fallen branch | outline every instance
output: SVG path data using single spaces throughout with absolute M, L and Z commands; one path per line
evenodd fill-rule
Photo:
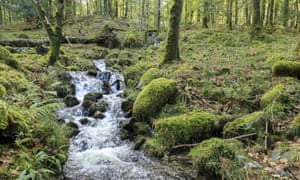
M 242 135 L 230 138 L 228 139 L 239 139 L 247 137 L 256 135 L 258 133 L 249 133 L 251 134 Z

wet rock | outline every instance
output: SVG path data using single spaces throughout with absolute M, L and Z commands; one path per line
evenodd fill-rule
M 98 111 L 96 111 L 93 116 L 93 117 L 97 119 L 101 119 L 105 118 L 105 116 L 102 112 Z
M 141 146 L 145 143 L 146 139 L 144 136 L 138 136 L 135 141 L 134 144 L 134 150 L 140 150 Z
M 87 94 L 84 96 L 84 101 L 89 101 L 96 102 L 103 97 L 103 94 L 101 93 L 96 92 L 92 92 Z
M 57 121 L 62 124 L 66 122 L 65 121 L 64 119 L 58 119 Z
M 121 107 L 122 111 L 127 112 L 131 110 L 133 106 L 133 102 L 131 101 L 124 101 L 123 103 L 122 101 Z
M 58 99 L 59 98 L 63 98 L 67 96 L 68 95 L 74 95 L 75 93 L 75 85 L 68 83 L 64 84 L 58 84 L 58 85 L 54 87 L 55 92 L 56 91 Z
M 142 122 L 137 122 L 133 124 L 133 129 L 135 134 L 140 135 L 150 136 L 151 134 L 151 130 L 150 126 L 146 123 Z
M 80 119 L 79 122 L 83 125 L 85 125 L 91 122 L 90 121 L 88 118 L 82 118 L 84 119 Z
M 131 120 L 122 121 L 120 125 L 120 128 L 123 129 L 124 129 L 130 132 L 133 132 L 133 128 L 134 120 L 130 119 Z
M 90 106 L 94 103 L 92 101 L 86 100 L 85 102 L 84 100 L 82 106 L 86 109 L 90 108 Z
M 90 106 L 89 111 L 89 116 L 93 116 L 97 111 L 104 112 L 106 111 L 108 104 L 106 102 L 102 101 L 96 103 L 94 103 Z
M 71 135 L 70 133 L 70 137 L 73 137 L 79 134 L 80 130 L 79 132 L 79 128 L 77 124 L 73 122 L 70 122 L 65 125 L 69 127 L 72 129 Z
M 71 107 L 79 104 L 80 103 L 75 96 L 71 95 L 67 95 L 64 99 L 64 103 L 65 103 L 67 107 Z
M 88 70 L 87 75 L 94 76 L 96 77 L 98 73 L 98 71 L 96 70 Z
M 129 132 L 127 130 L 123 129 L 121 129 L 120 132 L 120 136 L 121 140 L 125 140 L 130 138 Z

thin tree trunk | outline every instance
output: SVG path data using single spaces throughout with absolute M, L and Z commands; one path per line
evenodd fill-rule
M 170 14 L 169 24 L 168 35 L 166 44 L 165 53 L 163 61 L 163 63 L 169 63 L 174 60 L 180 60 L 179 43 L 179 31 L 181 16 L 183 5 L 183 0 L 173 0 L 174 2 L 173 6 L 171 7 Z
M 0 25 L 3 25 L 3 9 L 2 11 L 3 8 L 1 4 L 0 7 Z M 0 2 L 1 2 L 1 1 L 0 0 Z
M 282 17 L 283 21 L 283 26 L 286 27 L 287 27 L 289 18 L 289 0 L 284 0 L 283 9 L 283 19 Z
M 294 21 L 295 25 L 294 23 L 294 28 L 297 28 L 298 27 L 299 19 L 299 10 L 298 5 L 299 1 L 297 0 L 295 0 L 295 6 L 294 4 L 295 8 L 295 12 L 296 10 L 295 17 L 295 23 Z
M 239 11 L 239 6 L 238 8 L 239 4 L 238 1 L 240 0 L 235 0 L 235 25 L 238 25 L 238 21 Z
M 204 7 L 203 12 L 203 18 L 202 27 L 204 28 L 208 28 L 209 16 L 209 2 L 206 0 L 204 2 L 204 4 L 203 9 Z
M 250 20 L 249 9 L 248 0 L 244 0 L 245 6 L 245 14 L 246 24 L 249 25 L 250 25 Z
M 266 0 L 262 0 L 261 7 L 261 23 L 264 24 L 265 18 L 266 4 Z
M 227 18 L 226 22 L 227 20 L 227 25 L 230 30 L 234 29 L 233 28 L 232 23 L 232 10 L 233 0 L 227 0 L 227 17 L 225 18 Z
M 160 28 L 161 16 L 161 0 L 157 0 L 157 25 L 156 23 L 157 27 L 157 31 L 160 32 Z
M 87 10 L 86 8 L 87 12 L 86 11 L 88 17 L 90 14 L 89 4 L 89 0 L 86 0 L 86 6 Z
M 260 39 L 261 36 L 260 36 L 262 29 L 262 25 L 260 19 L 261 21 L 260 8 L 260 0 L 253 0 L 253 8 L 252 25 L 250 35 L 251 35 L 251 39 Z
M 273 26 L 274 14 L 274 0 L 269 0 L 268 11 L 268 20 L 267 25 L 272 26 Z
M 118 13 L 119 9 L 118 6 L 119 8 L 118 0 L 115 0 L 115 15 L 116 19 L 119 15 Z

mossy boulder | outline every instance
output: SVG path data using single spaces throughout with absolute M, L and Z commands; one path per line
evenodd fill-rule
M 79 104 L 80 103 L 75 96 L 71 95 L 67 95 L 64 99 L 64 103 L 65 103 L 67 107 L 71 107 Z
M 145 144 L 144 142 L 143 148 L 147 154 L 149 154 L 151 156 L 161 157 L 165 154 L 166 150 L 165 146 L 162 145 L 159 139 L 155 138 L 147 138 Z
M 177 90 L 176 87 L 176 81 L 164 78 L 159 78 L 152 81 L 151 82 L 151 83 L 144 87 L 144 88 L 138 95 L 134 103 L 133 108 L 133 117 L 134 117 L 139 121 L 147 121 L 152 117 L 153 117 L 159 113 L 163 106 L 164 106 L 172 100 L 175 99 Z
M 100 101 L 96 103 L 94 103 L 90 106 L 88 112 L 89 110 L 89 116 L 95 116 L 95 114 L 98 110 L 100 112 L 105 112 L 108 106 L 108 104 L 104 101 Z
M 295 77 L 299 79 L 300 79 L 300 62 L 292 61 L 277 61 L 272 67 L 272 72 L 274 76 L 288 76 Z
M 283 100 L 284 96 L 283 96 L 285 89 L 283 85 L 281 84 L 278 85 L 274 87 L 269 91 L 264 94 L 261 99 L 260 104 L 262 108 L 266 108 L 268 105 L 273 104 L 277 102 L 279 102 Z
M 69 83 L 58 83 L 56 84 L 55 84 L 53 88 L 56 92 L 58 98 L 63 98 L 67 96 L 67 95 L 71 95 L 73 94 L 74 96 L 75 92 L 75 86 L 73 84 Z
M 160 73 L 159 69 L 155 68 L 151 68 L 145 72 L 142 76 L 139 83 L 139 86 L 143 86 L 148 84 L 149 83 L 154 79 L 159 77 L 159 71 Z
M 148 67 L 149 69 L 149 63 L 142 61 L 137 63 L 133 66 L 130 66 L 125 69 L 124 70 L 124 76 L 128 87 L 134 87 L 138 84 L 139 80 L 139 79 L 143 74 Z
M 133 125 L 133 130 L 136 135 L 141 135 L 150 136 L 151 134 L 151 130 L 150 126 L 146 123 L 142 122 L 135 122 Z
M 7 49 L 0 45 L 0 62 L 1 62 L 10 66 L 14 68 L 18 68 L 19 64 L 18 62 L 11 54 Z
M 230 169 L 238 170 L 242 168 L 243 166 L 240 159 L 238 158 L 241 153 L 242 148 L 242 143 L 235 139 L 225 140 L 217 138 L 212 138 L 207 140 L 203 141 L 196 147 L 191 150 L 189 154 L 192 158 L 194 167 L 196 168 L 199 174 L 209 177 L 216 177 L 214 178 L 226 177 L 226 172 L 230 172 Z M 234 176 L 231 173 L 230 176 Z
M 259 133 L 256 135 L 260 135 L 260 134 L 263 130 L 265 126 L 266 115 L 265 112 L 261 111 L 258 111 L 253 113 L 245 115 L 234 120 L 234 121 L 227 123 L 224 127 L 223 132 L 226 138 L 227 137 L 233 137 L 241 135 L 244 135 L 252 133 Z
M 89 101 L 96 102 L 103 97 L 103 94 L 101 93 L 96 92 L 92 92 L 87 94 L 84 96 L 84 101 Z
M 175 145 L 182 144 L 195 143 L 213 136 L 214 126 L 218 123 L 219 117 L 213 114 L 205 112 L 192 112 L 177 116 L 165 118 L 157 120 L 154 124 L 155 130 L 155 137 L 159 139 L 162 144 L 168 148 L 170 148 Z
M 1 99 L 5 98 L 7 91 L 6 93 L 6 89 L 1 83 L 0 85 L 0 99 Z

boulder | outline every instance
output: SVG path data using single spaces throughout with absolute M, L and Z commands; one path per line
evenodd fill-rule
M 96 70 L 88 70 L 87 75 L 94 76 L 96 77 L 98 73 L 98 71 Z
M 90 93 L 89 93 L 84 96 L 84 100 L 82 101 L 89 101 L 96 102 L 103 97 L 103 94 L 101 93 L 96 92 L 92 92 Z
M 135 122 L 133 125 L 133 130 L 136 135 L 151 136 L 151 130 L 150 126 L 147 123 L 143 122 Z
M 105 112 L 107 108 L 108 104 L 107 103 L 103 101 L 100 101 L 96 103 L 93 103 L 90 107 L 88 111 L 89 111 L 89 116 L 94 116 L 94 115 L 97 111 L 101 112 Z
M 75 85 L 74 85 L 70 83 L 65 83 L 63 84 L 61 83 L 57 85 L 54 88 L 55 92 L 56 91 L 58 99 L 59 98 L 63 98 L 67 96 L 68 95 L 74 95 L 75 93 Z
M 300 79 L 300 62 L 294 61 L 277 61 L 272 67 L 272 72 L 274 76 L 288 76 L 295 77 L 299 79 Z
M 176 85 L 176 81 L 164 78 L 159 78 L 152 81 L 146 86 L 143 89 L 138 95 L 134 103 L 133 108 L 133 117 L 135 118 L 139 121 L 149 121 L 150 118 L 153 117 L 158 114 L 165 105 L 170 102 L 170 101 L 175 99 L 177 90 Z
M 76 123 L 72 122 L 69 122 L 65 125 L 71 129 L 70 137 L 73 137 L 79 134 L 80 130 L 79 131 L 79 127 Z
M 67 107 L 71 107 L 79 104 L 80 103 L 75 96 L 71 95 L 67 95 L 64 99 L 64 103 L 65 103 Z
M 90 123 L 90 120 L 87 118 L 83 118 L 78 121 L 83 125 L 87 125 L 86 124 Z
M 93 117 L 97 119 L 101 119 L 105 118 L 105 116 L 102 112 L 98 111 L 96 111 L 93 115 Z

